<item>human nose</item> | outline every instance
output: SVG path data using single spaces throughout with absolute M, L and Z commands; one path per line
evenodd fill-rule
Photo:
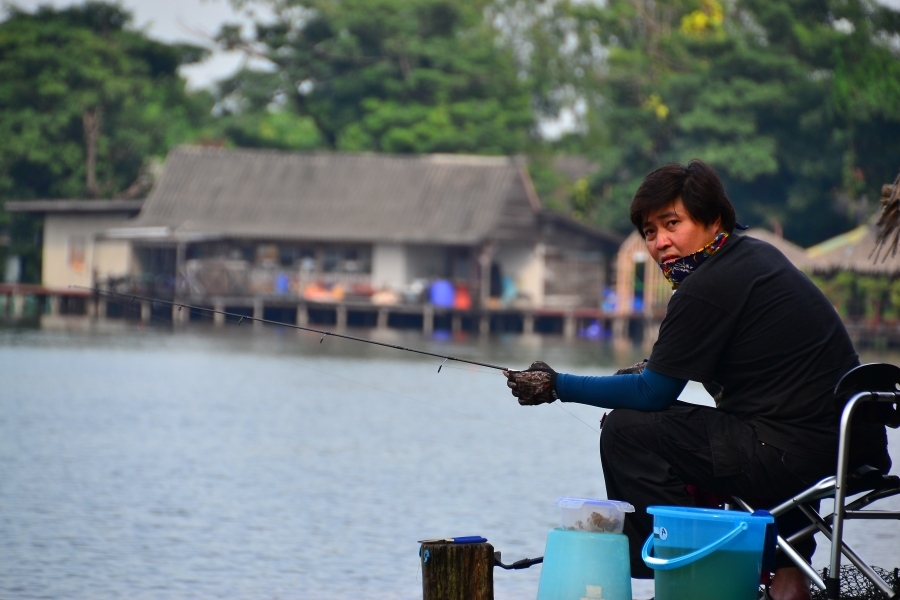
M 671 246 L 671 241 L 668 237 L 665 232 L 657 232 L 654 242 L 657 250 L 663 250 Z

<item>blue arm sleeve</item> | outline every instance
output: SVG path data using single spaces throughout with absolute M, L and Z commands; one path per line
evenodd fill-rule
M 605 408 L 629 408 L 648 411 L 662 410 L 670 406 L 677 398 L 686 385 L 688 381 L 659 374 L 646 367 L 641 374 L 633 374 L 609 376 L 582 376 L 560 373 L 557 378 L 556 388 L 560 400 L 567 402 L 575 402 Z

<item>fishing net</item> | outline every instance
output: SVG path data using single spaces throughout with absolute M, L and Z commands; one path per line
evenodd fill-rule
M 840 567 L 840 599 L 845 600 L 883 600 L 884 597 L 875 587 L 855 566 L 845 565 Z M 888 571 L 879 567 L 873 567 L 874 571 L 889 585 L 896 591 L 900 591 L 900 569 Z M 826 600 L 826 593 L 812 585 L 812 600 Z

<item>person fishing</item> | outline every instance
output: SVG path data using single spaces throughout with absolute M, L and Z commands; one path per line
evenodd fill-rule
M 685 164 L 666 164 L 647 175 L 633 197 L 629 216 L 674 290 L 649 359 L 612 376 L 598 377 L 559 373 L 541 360 L 525 371 L 505 371 L 507 383 L 520 405 L 532 406 L 561 400 L 612 409 L 602 423 L 601 460 L 608 497 L 629 502 L 637 509 L 626 517 L 625 532 L 629 539 L 632 577 L 653 578 L 640 556 L 641 547 L 652 531 L 652 516 L 645 511 L 648 505 L 697 506 L 702 493 L 739 496 L 771 507 L 835 471 L 839 418 L 832 395 L 839 378 L 860 361 L 838 313 L 819 289 L 776 248 L 760 240 L 734 234 L 737 216 L 718 175 L 700 159 Z M 804 600 L 810 597 L 810 580 L 779 553 L 768 593 L 773 600 Z M 884 426 L 869 426 L 854 437 L 852 461 L 889 469 L 890 463 Z M 677 400 L 688 381 L 700 382 L 715 400 L 715 407 L 688 404 Z M 777 520 L 779 532 L 786 537 L 809 523 L 796 509 Z M 796 548 L 809 560 L 816 543 L 810 538 Z

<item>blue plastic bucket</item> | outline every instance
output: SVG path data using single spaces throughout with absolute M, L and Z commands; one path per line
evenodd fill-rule
M 651 506 L 646 510 L 654 516 L 654 531 L 643 546 L 642 557 L 645 563 L 654 570 L 656 600 L 757 600 L 767 526 L 775 521 L 771 515 L 759 516 L 745 512 L 686 507 Z
M 559 528 L 551 531 L 548 535 L 542 567 L 537 600 L 580 600 L 586 598 L 605 600 L 632 600 L 631 578 L 628 551 L 628 540 L 623 534 L 574 531 Z

